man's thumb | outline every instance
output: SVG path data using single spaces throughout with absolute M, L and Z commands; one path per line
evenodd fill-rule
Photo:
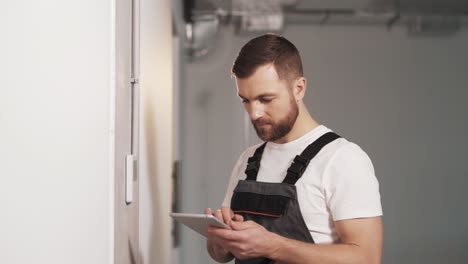
M 239 221 L 231 221 L 230 225 L 233 230 L 241 230 L 245 229 L 245 223 L 247 222 Z

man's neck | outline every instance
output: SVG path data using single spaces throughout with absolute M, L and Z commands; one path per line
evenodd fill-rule
M 319 123 L 313 119 L 313 118 L 310 114 L 305 106 L 301 105 L 300 108 L 298 116 L 295 123 L 293 127 L 289 133 L 283 137 L 273 142 L 279 144 L 284 144 L 295 140 L 301 137 L 309 132 L 319 126 Z

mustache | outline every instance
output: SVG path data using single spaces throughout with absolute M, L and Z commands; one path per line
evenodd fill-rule
M 265 119 L 256 119 L 258 120 L 253 120 L 251 121 L 254 126 L 270 125 L 273 123 L 269 120 Z

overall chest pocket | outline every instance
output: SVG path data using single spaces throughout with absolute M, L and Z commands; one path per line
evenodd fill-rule
M 287 209 L 290 199 L 290 198 L 285 196 L 279 195 L 270 195 L 251 192 L 245 192 L 235 191 L 232 198 L 231 204 L 231 208 L 234 212 L 234 213 L 243 215 L 244 217 L 249 216 L 253 217 L 254 216 L 264 218 L 279 218 L 286 214 Z

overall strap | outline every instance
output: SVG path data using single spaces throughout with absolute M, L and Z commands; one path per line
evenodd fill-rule
M 260 168 L 260 163 L 262 156 L 266 143 L 266 142 L 261 145 L 261 146 L 257 148 L 253 156 L 249 157 L 247 167 L 245 171 L 245 173 L 247 176 L 246 180 L 249 180 L 256 181 L 257 175 Z
M 282 183 L 286 183 L 294 185 L 300 178 L 303 174 L 307 167 L 309 163 L 317 154 L 321 149 L 329 143 L 340 137 L 336 134 L 332 132 L 328 132 L 312 143 L 299 155 L 295 157 L 293 162 L 287 171 L 287 174 Z

